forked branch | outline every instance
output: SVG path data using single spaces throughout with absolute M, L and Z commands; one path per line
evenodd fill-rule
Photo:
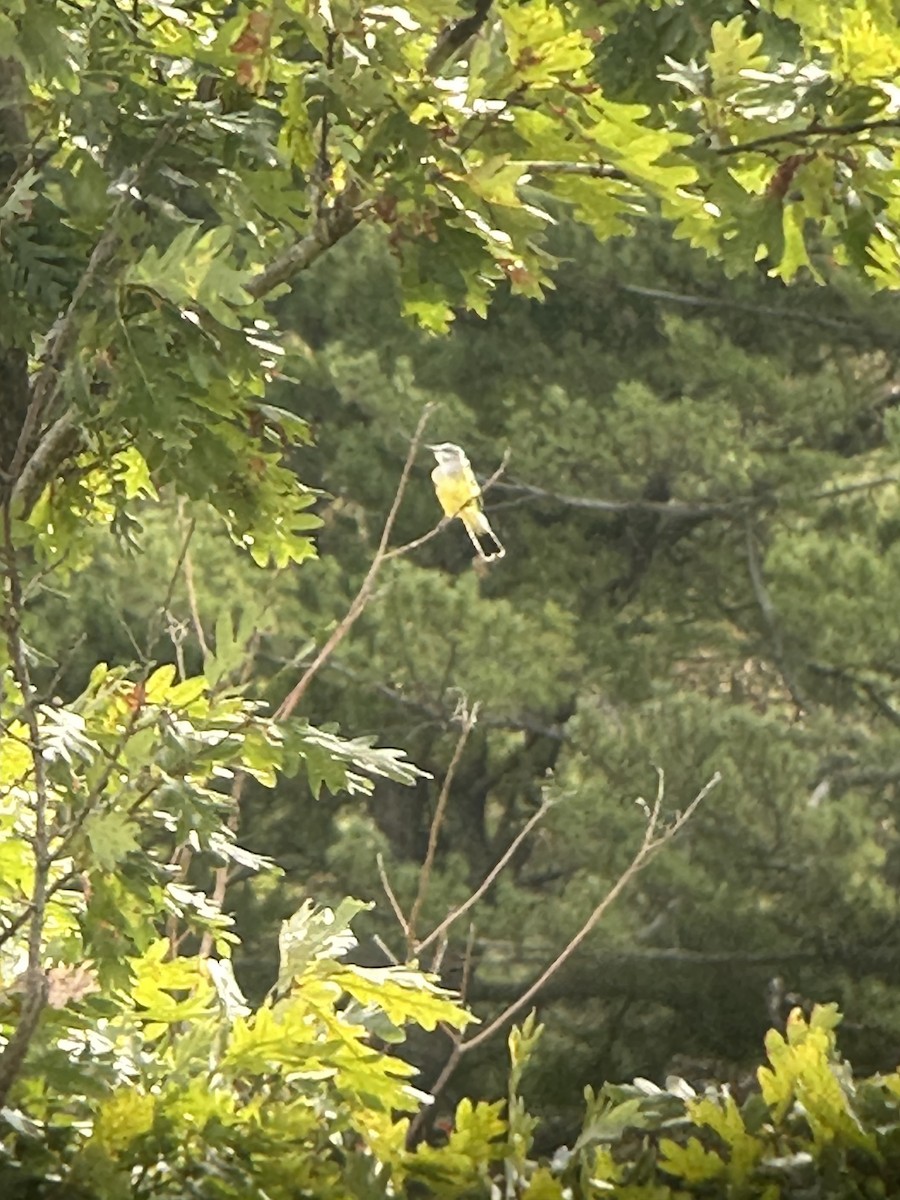
M 659 771 L 659 783 L 656 798 L 652 806 L 646 806 L 647 822 L 642 840 L 631 861 L 584 921 L 578 931 L 533 982 L 477 1033 L 467 1039 L 453 1031 L 449 1031 L 454 1047 L 430 1091 L 431 1097 L 437 1097 L 446 1085 L 464 1056 L 496 1035 L 512 1018 L 533 1001 L 551 978 L 556 975 L 582 944 L 633 880 L 666 845 L 683 830 L 705 799 L 721 780 L 721 774 L 717 771 L 683 811 L 678 812 L 668 824 L 661 821 L 661 808 L 664 795 L 664 775 Z M 424 1110 L 410 1124 L 408 1144 L 415 1144 L 424 1116 Z

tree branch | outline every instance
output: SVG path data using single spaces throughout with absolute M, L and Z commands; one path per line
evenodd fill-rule
M 474 12 L 448 25 L 440 34 L 426 61 L 426 69 L 431 75 L 435 74 L 461 51 L 467 42 L 476 35 L 487 21 L 492 5 L 492 0 L 475 0 Z
M 608 179 L 629 182 L 630 178 L 626 172 L 609 164 L 572 161 L 540 160 L 531 160 L 509 165 L 520 165 L 524 174 L 561 175 Z
M 752 527 L 748 521 L 746 534 L 748 567 L 752 588 L 764 622 L 771 638 L 772 658 L 798 712 L 809 711 L 810 705 L 787 661 L 779 618 L 764 581 L 755 537 Z
M 394 497 L 382 531 L 380 541 L 368 570 L 358 591 L 344 616 L 286 698 L 282 702 L 275 714 L 275 720 L 284 720 L 289 717 L 305 694 L 316 675 L 342 641 L 365 609 L 372 595 L 377 577 L 383 564 L 389 556 L 388 551 L 389 542 L 426 426 L 434 407 L 431 403 L 425 405 L 410 443 L 406 459 Z
M 689 307 L 727 309 L 771 316 L 781 320 L 793 320 L 841 330 L 849 330 L 862 334 L 866 332 L 865 326 L 858 322 L 814 314 L 802 310 L 730 300 L 719 296 L 700 296 L 673 292 L 661 289 L 630 284 L 617 283 L 617 287 L 620 291 Z
M 533 485 L 511 482 L 494 484 L 500 490 L 517 495 L 525 499 L 545 499 L 570 507 L 613 514 L 646 512 L 663 513 L 672 517 L 686 519 L 708 519 L 719 516 L 730 516 L 763 503 L 760 497 L 744 497 L 725 504 L 694 504 L 671 501 L 658 502 L 645 500 L 611 501 L 557 493 Z
M 420 948 L 416 941 L 416 926 L 429 889 L 440 830 L 443 824 L 452 783 L 468 739 L 477 721 L 479 705 L 475 704 L 469 712 L 462 708 L 461 716 L 462 726 L 451 760 L 444 778 L 430 826 L 426 854 L 419 876 L 417 892 L 406 925 L 407 950 L 411 958 Z
M 416 952 L 421 953 L 435 941 L 443 936 L 455 922 L 474 906 L 485 894 L 510 861 L 532 830 L 548 812 L 552 802 L 545 799 L 541 805 L 517 834 L 478 887 L 470 895 L 464 902 L 452 909 L 434 930 L 416 945 Z
M 538 977 L 479 1032 L 466 1041 L 454 1034 L 454 1045 L 446 1063 L 429 1092 L 434 1097 L 439 1095 L 464 1055 L 491 1038 L 513 1017 L 534 999 L 550 979 L 554 977 L 582 944 L 634 878 L 687 824 L 700 805 L 722 779 L 718 771 L 694 798 L 684 811 L 677 813 L 671 824 L 660 826 L 660 816 L 664 790 L 664 777 L 660 770 L 657 794 L 653 807 L 647 810 L 647 823 L 643 839 L 631 862 L 596 906 L 577 932 Z M 420 1122 L 412 1122 L 408 1140 L 413 1140 Z
M 153 144 L 133 175 L 118 180 L 119 197 L 76 285 L 66 308 L 47 335 L 40 357 L 41 366 L 31 384 L 29 401 L 8 472 L 12 484 L 11 491 L 18 493 L 21 501 L 33 503 L 49 479 L 48 471 L 53 472 L 80 441 L 74 413 L 65 414 L 49 430 L 50 444 L 42 450 L 42 442 L 32 451 L 42 423 L 51 412 L 59 393 L 60 381 L 67 359 L 78 338 L 77 318 L 84 298 L 98 277 L 117 252 L 119 243 L 118 222 L 123 211 L 134 203 L 138 183 L 144 177 L 160 151 L 175 136 L 176 122 L 170 119 L 160 130 Z M 28 470 L 30 459 L 36 461 Z M 27 470 L 26 483 L 21 481 Z
M 900 130 L 900 117 L 864 120 L 835 125 L 828 125 L 815 122 L 800 130 L 787 130 L 758 137 L 747 142 L 724 146 L 716 147 L 714 152 L 721 156 L 750 152 L 779 144 L 788 144 L 804 146 L 809 145 L 809 140 L 827 137 L 843 137 L 889 129 Z
M 316 220 L 313 230 L 275 258 L 271 264 L 244 285 L 246 291 L 255 299 L 260 299 L 310 266 L 329 249 L 355 229 L 362 219 L 363 209 L 356 207 L 360 195 L 355 185 L 351 185 L 338 195 L 330 207 Z

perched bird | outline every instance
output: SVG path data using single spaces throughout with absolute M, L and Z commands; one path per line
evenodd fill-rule
M 504 557 L 506 550 L 493 531 L 482 507 L 481 490 L 467 457 L 460 447 L 451 443 L 443 443 L 426 447 L 433 452 L 438 464 L 431 474 L 438 500 L 447 518 L 459 518 L 463 523 L 480 559 L 487 562 Z

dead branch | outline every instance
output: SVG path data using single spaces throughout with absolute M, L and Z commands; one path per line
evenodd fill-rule
M 426 949 L 436 940 L 444 935 L 450 927 L 475 905 L 486 893 L 505 868 L 524 841 L 549 810 L 553 802 L 545 798 L 538 810 L 532 815 L 479 885 L 466 900 L 451 910 L 440 924 L 429 934 L 416 945 L 416 953 L 420 953 Z
M 700 805 L 721 780 L 721 774 L 717 771 L 685 809 L 665 825 L 660 822 L 661 807 L 664 794 L 664 776 L 660 770 L 657 794 L 652 808 L 640 801 L 646 810 L 647 822 L 643 838 L 630 863 L 594 908 L 573 937 L 533 982 L 480 1031 L 468 1039 L 451 1030 L 453 1047 L 429 1094 L 436 1098 L 451 1078 L 463 1056 L 492 1038 L 513 1017 L 531 1002 L 546 984 L 575 953 L 636 876 L 688 823 Z M 411 1123 L 408 1135 L 408 1144 L 414 1144 L 423 1116 L 421 1112 Z
M 463 710 L 461 714 L 462 727 L 451 760 L 444 778 L 430 826 L 426 854 L 419 877 L 418 889 L 408 918 L 406 934 L 408 951 L 411 957 L 419 951 L 416 942 L 416 926 L 429 889 L 439 836 L 445 816 L 453 780 L 469 737 L 477 721 L 479 705 L 475 704 L 470 711 Z

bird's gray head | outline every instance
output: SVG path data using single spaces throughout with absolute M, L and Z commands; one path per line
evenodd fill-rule
M 467 461 L 465 453 L 458 445 L 451 443 L 441 443 L 427 446 L 427 449 L 431 450 L 439 465 L 455 465 Z

